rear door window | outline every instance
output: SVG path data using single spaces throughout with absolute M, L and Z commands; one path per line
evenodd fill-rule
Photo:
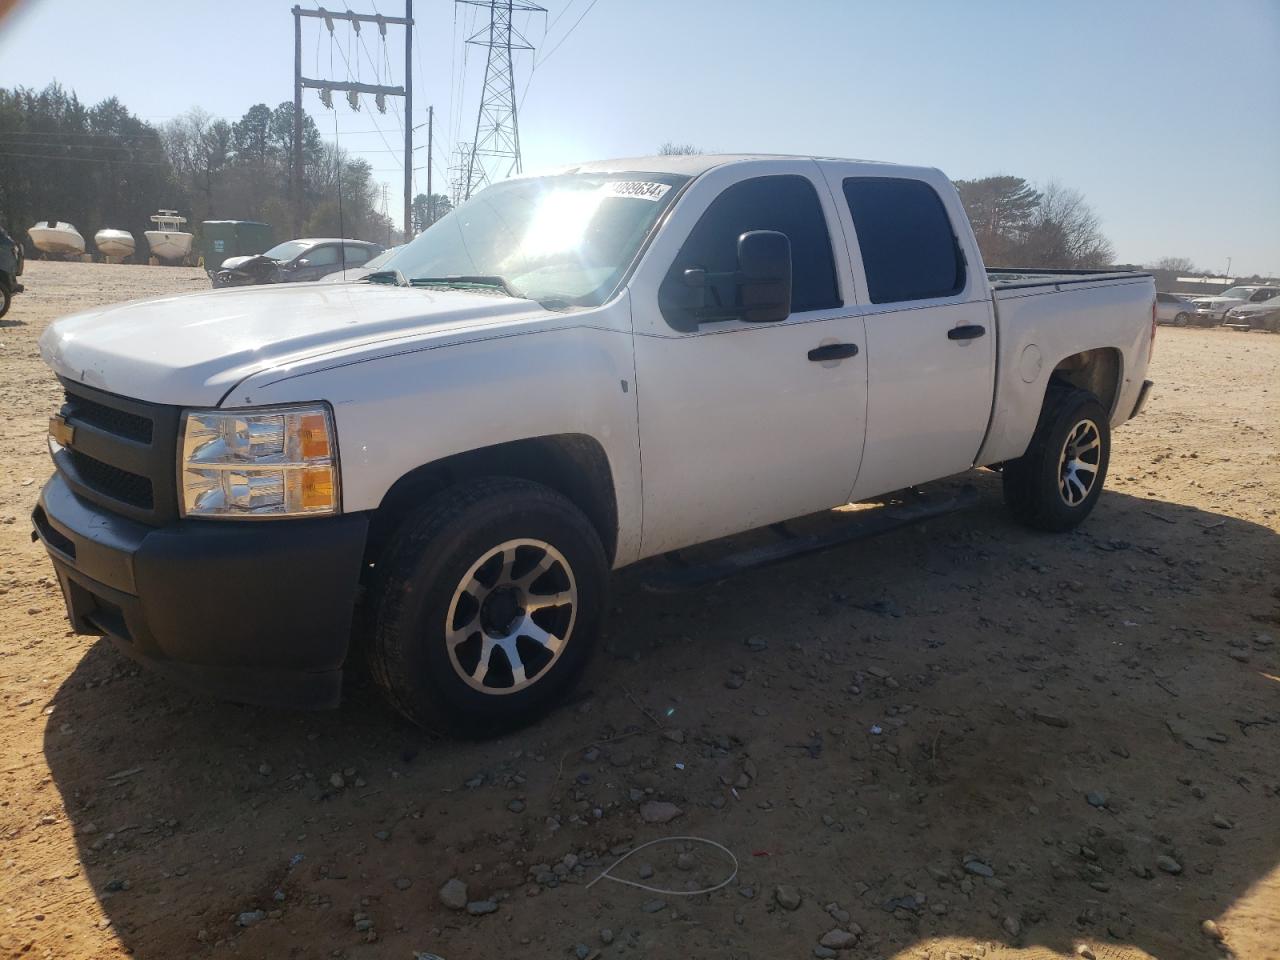
M 965 288 L 966 276 L 962 254 L 944 205 L 932 187 L 922 181 L 896 178 L 851 178 L 843 180 L 843 191 L 854 223 L 866 275 L 869 296 L 873 303 L 889 303 L 931 299 L 956 295 Z

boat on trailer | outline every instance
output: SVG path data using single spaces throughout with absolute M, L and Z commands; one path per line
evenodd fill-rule
M 36 223 L 28 232 L 34 246 L 44 254 L 57 257 L 77 257 L 85 252 L 85 242 L 83 237 L 73 225 L 67 222 L 48 220 Z
M 94 243 L 98 251 L 110 261 L 121 261 L 125 258 L 133 255 L 135 251 L 135 239 L 130 232 L 111 228 L 102 228 L 94 236 Z
M 178 215 L 177 211 L 163 209 L 149 219 L 157 225 L 155 230 L 144 231 L 152 256 L 159 260 L 170 262 L 179 262 L 185 260 L 192 248 L 193 234 L 180 230 L 181 226 L 187 222 L 186 218 Z

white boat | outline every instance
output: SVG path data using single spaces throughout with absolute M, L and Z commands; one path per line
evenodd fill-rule
M 43 253 L 56 256 L 77 256 L 84 253 L 85 247 L 84 238 L 72 224 L 59 221 L 41 221 L 33 226 L 28 232 L 34 246 Z
M 109 228 L 103 228 L 94 234 L 94 242 L 99 252 L 109 259 L 118 260 L 131 256 L 135 251 L 135 239 L 131 233 L 127 231 Z
M 187 222 L 185 217 L 178 216 L 176 211 L 163 209 L 149 219 L 158 225 L 156 229 L 144 232 L 153 257 L 167 261 L 180 261 L 187 257 L 192 247 L 193 235 L 178 229 Z

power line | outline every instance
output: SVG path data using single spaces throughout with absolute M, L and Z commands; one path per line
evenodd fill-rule
M 540 58 L 534 61 L 534 69 L 540 64 L 550 58 L 568 38 L 587 15 L 588 15 L 599 0 L 592 0 L 589 4 L 580 17 L 579 17 L 555 46 Z
M 95 163 L 110 162 L 100 158 L 43 155 L 22 153 L 0 152 L 0 156 L 15 158 L 60 161 Z M 167 161 L 148 161 L 132 159 L 128 162 L 143 165 L 168 166 Z

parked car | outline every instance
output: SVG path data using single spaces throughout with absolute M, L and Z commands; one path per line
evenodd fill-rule
M 262 254 L 234 257 L 224 260 L 212 278 L 213 287 L 256 285 L 260 284 L 312 281 L 350 267 L 361 265 L 381 253 L 383 248 L 377 244 L 363 241 L 333 238 L 307 238 L 287 241 L 273 247 Z
M 1224 325 L 1243 330 L 1265 330 L 1269 332 L 1280 332 L 1280 295 L 1265 301 L 1230 308 L 1224 320 Z
M 35 531 L 53 560 L 75 631 L 111 636 L 127 654 L 169 676 L 226 697 L 277 704 L 335 705 L 348 659 L 361 656 L 395 708 L 422 724 L 482 735 L 528 721 L 564 698 L 598 643 L 611 568 L 985 465 L 1001 467 L 1005 501 L 1018 521 L 1044 531 L 1069 531 L 1088 517 L 1103 491 L 1113 430 L 1140 412 L 1152 384 L 1144 379 L 1157 331 L 1154 282 L 1143 272 L 988 273 L 953 183 L 938 169 L 830 159 L 694 155 L 594 163 L 495 183 L 417 236 L 376 279 L 342 288 L 303 285 L 170 296 L 84 311 L 50 324 L 39 344 L 67 396 L 49 431 L 55 469 L 33 512 Z
M 17 280 L 24 272 L 24 251 L 22 245 L 14 239 L 0 226 L 0 317 L 4 316 L 9 310 L 14 295 L 23 292 L 25 286 Z
M 1228 310 L 1246 303 L 1257 303 L 1264 302 L 1280 295 L 1280 286 L 1243 285 L 1230 288 L 1221 294 L 1210 297 L 1197 298 L 1193 301 L 1197 306 L 1197 322 L 1201 325 L 1211 326 L 1223 321 Z
M 321 282 L 328 283 L 336 283 L 349 282 L 362 279 L 369 274 L 382 268 L 391 258 L 394 254 L 403 248 L 403 244 L 386 249 L 379 255 L 359 266 L 345 269 L 328 275 L 322 278 Z
M 1187 326 L 1197 313 L 1197 306 L 1189 300 L 1179 295 L 1170 293 L 1157 293 L 1157 322 L 1183 327 Z

